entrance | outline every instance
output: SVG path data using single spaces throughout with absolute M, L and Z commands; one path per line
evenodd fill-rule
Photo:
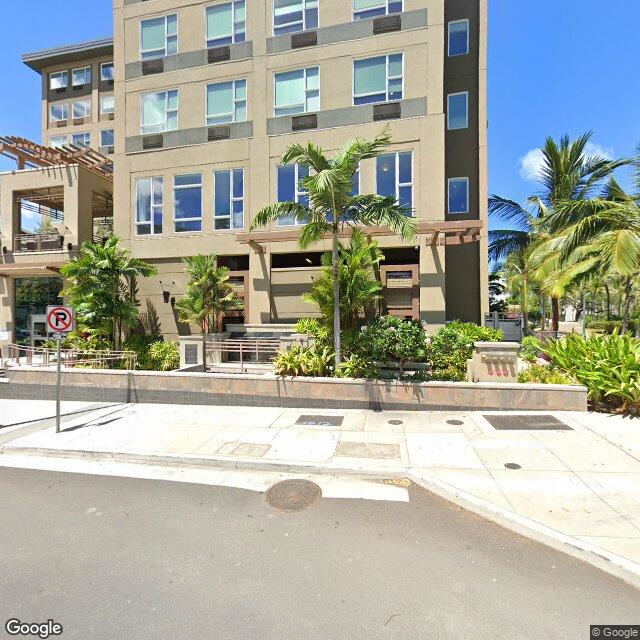
M 14 292 L 14 343 L 22 345 L 37 346 L 48 337 L 45 327 L 45 315 L 47 306 L 61 303 L 60 293 L 63 287 L 63 283 L 61 277 L 33 277 L 31 278 L 16 278 Z

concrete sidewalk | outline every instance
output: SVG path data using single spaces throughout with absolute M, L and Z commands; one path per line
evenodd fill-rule
M 323 473 L 386 477 L 406 476 L 437 493 L 520 532 L 565 550 L 578 549 L 580 557 L 595 562 L 605 556 L 602 566 L 613 565 L 640 576 L 640 419 L 558 411 L 552 414 L 568 430 L 511 430 L 518 422 L 507 420 L 507 430 L 497 430 L 489 421 L 493 413 L 435 413 L 347 411 L 139 404 L 104 407 L 90 414 L 66 420 L 64 433 L 57 435 L 49 428 L 22 437 L 19 431 L 2 448 L 6 454 L 63 456 L 184 465 L 204 465 L 285 472 Z

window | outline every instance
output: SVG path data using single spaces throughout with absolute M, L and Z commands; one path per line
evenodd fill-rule
M 49 142 L 49 146 L 52 148 L 60 148 L 67 144 L 68 140 L 67 136 L 63 135 L 64 136 L 54 136 L 50 137 Z
M 68 85 L 68 73 L 65 69 L 65 71 L 54 72 L 49 75 L 49 86 L 50 90 L 62 89 L 66 89 Z
M 246 15 L 245 0 L 235 0 L 237 1 L 207 7 L 206 12 L 206 36 L 208 48 L 235 43 L 244 42 L 246 35 Z
M 309 176 L 309 167 L 294 164 L 296 165 L 279 165 L 277 169 L 277 180 L 278 202 L 284 202 L 289 201 L 298 203 L 305 207 L 309 207 L 309 198 L 307 193 L 300 185 L 300 180 Z M 293 216 L 278 218 L 277 226 L 285 226 L 305 224 L 305 221 L 296 220 Z
M 244 183 L 243 168 L 230 170 L 214 171 L 214 226 L 216 230 L 241 229 L 244 225 Z
M 402 12 L 403 8 L 403 4 L 402 0 L 353 0 L 353 14 L 354 20 L 359 20 L 371 18 L 376 16 Z
M 114 129 L 105 129 L 100 132 L 101 139 L 100 146 L 103 147 L 114 147 Z
M 465 19 L 463 20 L 453 21 L 448 23 L 448 56 L 456 56 L 468 54 L 469 50 L 469 20 Z
M 68 118 L 68 106 L 65 102 L 64 104 L 51 104 L 49 108 L 50 116 L 50 121 L 55 122 L 62 121 L 66 121 Z
M 398 152 L 400 153 L 383 154 L 377 158 L 376 174 L 377 194 L 384 196 L 394 196 L 400 204 L 413 209 L 413 179 L 412 152 Z
M 91 84 L 92 71 L 90 66 L 77 69 L 73 69 L 72 74 L 72 85 L 75 87 L 79 87 L 84 85 Z
M 178 50 L 177 14 L 172 14 L 165 16 L 144 20 L 141 21 L 141 59 L 144 60 L 177 54 Z
M 448 95 L 447 121 L 449 130 L 464 129 L 468 127 L 468 92 L 463 92 L 459 93 Z
M 274 0 L 273 8 L 274 12 L 273 16 L 274 24 L 274 36 L 311 29 L 318 28 L 318 0 Z
M 108 95 L 104 96 L 101 96 L 100 103 L 100 110 L 101 114 L 107 114 L 114 113 L 115 107 L 115 97 L 112 95 Z
M 403 98 L 403 53 L 388 55 L 354 61 L 354 78 L 353 82 L 354 100 L 354 105 L 399 100 Z
M 448 180 L 448 214 L 464 214 L 469 212 L 469 179 L 465 177 L 466 178 L 453 178 Z
M 77 133 L 73 134 L 72 139 L 72 144 L 78 146 L 91 147 L 91 136 L 89 132 L 83 132 L 81 133 Z
M 202 227 L 202 174 L 174 175 L 174 217 L 175 231 L 180 232 L 201 231 Z
M 177 130 L 178 124 L 178 90 L 172 90 L 172 91 L 144 94 L 142 96 L 141 132 L 143 135 Z
M 72 109 L 73 118 L 76 119 L 85 118 L 89 118 L 91 115 L 91 101 L 90 99 L 84 100 L 73 102 Z
M 207 86 L 207 126 L 229 123 L 246 121 L 247 117 L 247 84 L 246 80 L 235 80 L 235 81 L 213 84 Z
M 137 235 L 153 235 L 162 233 L 163 227 L 163 185 L 164 181 L 162 177 L 154 177 L 150 178 L 141 178 L 136 180 L 136 211 L 135 226 Z
M 114 80 L 115 76 L 114 71 L 114 64 L 113 62 L 101 63 L 101 81 L 110 81 Z
M 320 110 L 320 98 L 319 67 L 309 68 L 275 74 L 275 89 L 274 93 L 275 111 L 275 116 L 283 116 Z

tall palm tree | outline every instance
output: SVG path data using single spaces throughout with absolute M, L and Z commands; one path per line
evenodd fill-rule
M 614 170 L 628 163 L 628 160 L 608 160 L 602 156 L 587 156 L 587 147 L 593 132 L 588 132 L 571 141 L 568 135 L 563 136 L 558 143 L 550 136 L 541 148 L 543 160 L 538 176 L 540 188 L 538 192 L 527 199 L 527 208 L 511 200 L 495 195 L 490 196 L 489 211 L 493 217 L 509 224 L 511 228 L 490 231 L 490 257 L 496 260 L 503 259 L 509 254 L 515 251 L 522 251 L 530 245 L 540 240 L 540 230 L 545 231 L 544 222 L 548 216 L 554 213 L 559 202 L 572 201 L 582 201 L 589 198 L 606 178 L 610 177 Z M 552 302 L 553 330 L 557 332 L 559 321 L 559 301 L 558 294 L 561 288 L 551 287 L 548 291 L 551 295 Z
M 408 241 L 415 239 L 416 228 L 410 217 L 411 209 L 399 203 L 395 197 L 371 194 L 365 195 L 353 195 L 353 178 L 363 160 L 372 159 L 382 154 L 392 140 L 387 129 L 371 140 L 355 139 L 344 144 L 331 159 L 327 156 L 322 149 L 310 142 L 305 146 L 298 144 L 289 144 L 282 158 L 283 164 L 297 164 L 311 170 L 312 174 L 300 180 L 300 185 L 308 194 L 308 206 L 293 201 L 277 202 L 260 210 L 252 222 L 251 229 L 268 225 L 281 218 L 293 218 L 304 225 L 299 236 L 299 247 L 304 250 L 330 236 L 332 240 L 332 258 L 334 315 L 333 319 L 336 366 L 341 363 L 339 261 L 339 237 L 343 228 L 360 224 L 370 226 L 385 226 Z
M 103 243 L 82 243 L 79 254 L 61 268 L 61 272 L 68 284 L 62 293 L 75 309 L 80 323 L 88 328 L 91 332 L 108 336 L 116 350 L 120 348 L 124 326 L 133 326 L 138 320 L 138 306 L 135 294 L 137 278 L 155 275 L 158 271 L 154 266 L 142 260 L 133 258 L 129 251 L 120 248 L 118 238 L 112 235 Z

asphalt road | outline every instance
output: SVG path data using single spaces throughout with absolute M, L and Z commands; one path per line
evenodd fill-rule
M 285 515 L 266 505 L 263 494 L 227 488 L 165 482 L 1 468 L 0 473 L 0 627 L 11 617 L 34 623 L 53 618 L 64 626 L 63 639 L 91 640 L 251 640 L 498 639 L 512 640 L 589 639 L 589 624 L 640 624 L 640 592 L 589 566 L 517 536 L 419 489 L 412 490 L 410 504 L 323 499 L 308 511 Z

